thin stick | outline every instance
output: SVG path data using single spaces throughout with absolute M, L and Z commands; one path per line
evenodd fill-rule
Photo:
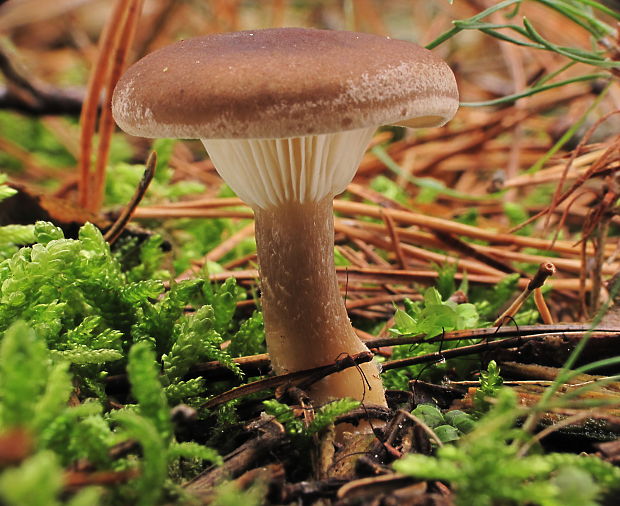
M 401 243 L 395 226 L 394 221 L 390 215 L 382 210 L 381 212 L 381 216 L 385 224 L 390 236 L 391 240 L 392 248 L 394 252 L 399 264 L 402 269 L 407 269 L 407 264 L 405 256 L 401 247 Z
M 419 418 L 412 414 L 402 409 L 397 412 L 408 418 L 421 427 L 436 443 L 440 447 L 444 446 L 443 442 L 440 439 L 434 431 L 425 423 Z
M 415 357 L 411 357 L 390 361 L 382 364 L 383 371 L 419 364 L 437 362 L 453 358 L 475 354 L 493 349 L 517 347 L 526 342 L 537 339 L 540 339 L 541 335 L 534 335 L 532 336 L 522 336 L 504 339 L 491 342 L 484 342 L 477 344 L 436 352 L 426 354 Z
M 575 255 L 574 243 L 567 241 L 557 241 L 553 243 L 549 240 L 488 230 L 436 217 L 399 209 L 387 209 L 373 205 L 334 199 L 334 211 L 352 216 L 363 216 L 381 219 L 381 212 L 388 213 L 393 220 L 404 225 L 416 225 L 434 231 L 440 231 L 458 236 L 463 236 L 483 240 L 495 244 L 506 244 L 552 251 L 564 254 Z M 136 214 L 136 218 L 179 217 L 195 217 L 220 216 L 213 212 L 202 212 L 202 206 L 212 211 L 216 208 L 234 206 L 246 206 L 238 199 L 215 199 L 211 198 L 193 201 L 142 208 Z M 251 218 L 252 213 L 235 210 L 221 216 L 227 217 L 235 212 Z M 406 229 L 398 228 L 400 238 L 405 237 Z M 588 253 L 594 253 L 593 248 L 588 248 Z M 368 223 L 369 228 L 375 224 Z
M 344 284 L 347 280 L 351 283 L 374 283 L 382 285 L 387 283 L 410 284 L 416 282 L 430 284 L 435 283 L 438 277 L 438 272 L 426 270 L 398 270 L 375 268 L 361 268 L 349 266 L 345 268 L 341 267 L 336 268 L 340 282 Z M 230 277 L 234 278 L 240 281 L 253 281 L 258 279 L 258 272 L 255 268 L 236 271 L 231 270 L 210 274 L 208 278 L 212 281 L 223 281 Z M 564 278 L 551 281 L 548 284 L 557 290 L 574 291 L 580 291 L 580 280 L 576 278 Z M 470 283 L 489 284 L 496 284 L 501 281 L 503 277 L 491 275 L 468 274 L 466 278 Z M 526 288 L 530 281 L 525 278 L 520 278 L 517 283 L 520 288 Z M 454 279 L 458 281 L 464 279 L 464 275 L 457 272 Z M 589 290 L 591 286 L 591 280 L 585 280 L 584 289 Z
M 273 389 L 283 385 L 290 384 L 294 386 L 300 383 L 305 383 L 306 386 L 327 376 L 372 360 L 373 353 L 365 351 L 355 355 L 347 356 L 332 363 L 327 365 L 268 378 L 245 384 L 227 391 L 215 396 L 201 406 L 208 409 L 216 407 L 226 402 L 257 392 L 268 389 Z
M 587 165 L 591 164 L 599 158 L 604 153 L 605 149 L 598 149 L 575 158 L 570 171 L 565 174 L 562 173 L 566 166 L 566 163 L 558 164 L 534 173 L 520 175 L 506 180 L 503 184 L 503 188 L 512 188 L 531 185 L 535 185 L 552 182 L 556 182 L 563 178 L 564 180 L 577 178 L 588 169 Z
M 109 244 L 113 244 L 121 234 L 132 216 L 147 190 L 154 176 L 157 162 L 156 152 L 152 152 L 147 161 L 144 173 L 132 198 L 118 218 L 104 236 L 104 238 Z
M 254 223 L 253 221 L 236 232 L 206 254 L 206 256 L 198 262 L 204 264 L 207 261 L 217 262 L 224 256 L 232 250 L 244 239 L 253 235 L 254 231 Z
M 620 334 L 620 329 L 603 327 L 590 330 L 588 325 L 576 324 L 551 325 L 533 325 L 519 327 L 487 328 L 448 332 L 441 336 L 425 340 L 426 342 L 451 341 L 467 339 L 483 339 L 487 346 L 494 339 L 498 340 L 509 338 L 522 339 L 536 338 L 543 339 L 559 335 L 569 336 L 572 341 L 587 332 L 594 338 L 614 337 Z M 236 378 L 234 373 L 218 361 L 213 361 L 193 365 L 185 378 L 204 377 L 211 381 Z M 270 359 L 268 354 L 264 353 L 255 355 L 235 358 L 234 361 L 246 376 L 261 376 L 270 373 Z M 377 338 L 364 340 L 366 345 L 371 349 L 377 349 L 399 345 L 409 345 L 419 343 L 424 336 L 408 336 L 396 338 Z M 119 391 L 128 387 L 126 374 L 120 374 L 105 378 L 106 390 L 111 391 Z M 466 385 L 465 381 L 456 383 Z M 429 361 L 428 355 L 423 361 Z M 540 379 L 535 382 L 540 384 Z
M 157 218 L 161 219 L 178 218 L 206 218 L 210 217 L 231 218 L 246 218 L 251 219 L 255 215 L 249 210 L 208 209 L 194 208 L 183 208 L 149 207 L 138 209 L 134 217 L 137 218 Z
M 375 206 L 336 199 L 334 203 L 335 211 L 351 215 L 359 215 L 372 217 L 380 219 L 382 211 L 390 214 L 394 220 L 406 225 L 416 225 L 433 230 L 440 230 L 445 232 L 489 241 L 493 243 L 499 243 L 516 245 L 556 251 L 557 252 L 574 254 L 574 245 L 568 241 L 558 241 L 554 244 L 549 240 L 498 232 L 493 230 L 487 230 L 445 219 L 424 215 L 419 213 L 402 211 L 393 209 L 381 209 Z

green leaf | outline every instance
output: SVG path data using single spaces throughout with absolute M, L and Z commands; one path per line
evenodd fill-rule
M 396 461 L 392 466 L 399 472 L 419 479 L 446 481 L 455 493 L 455 503 L 460 506 L 492 506 L 498 504 L 537 504 L 553 506 L 571 505 L 571 499 L 566 497 L 565 490 L 572 488 L 563 481 L 571 477 L 584 489 L 574 493 L 585 505 L 603 488 L 610 489 L 620 484 L 620 469 L 594 456 L 583 456 L 567 453 L 551 453 L 544 455 L 519 455 L 519 442 L 528 436 L 521 429 L 515 428 L 522 411 L 517 408 L 516 393 L 506 388 L 499 393 L 496 403 L 486 415 L 476 423 L 475 428 L 453 444 L 447 444 L 437 449 L 435 456 L 430 457 L 412 453 Z M 435 433 L 448 439 L 458 436 L 454 427 L 443 425 L 435 428 Z M 445 418 L 456 420 L 460 413 L 455 413 Z M 574 473 L 573 468 L 581 470 L 584 474 Z
M 445 331 L 449 331 L 455 329 L 457 324 L 457 316 L 455 310 L 446 305 L 441 305 L 427 305 L 421 319 L 418 322 L 417 332 L 424 334 L 429 338 L 442 334 Z
M 67 503 L 67 506 L 98 506 L 101 501 L 101 497 L 103 494 L 103 490 L 99 488 L 93 487 L 87 487 L 77 492 Z
M 65 360 L 70 363 L 83 365 L 88 364 L 103 364 L 119 360 L 125 357 L 123 353 L 117 350 L 111 349 L 92 349 L 84 345 L 74 345 L 71 349 L 59 351 L 55 350 L 50 350 L 50 355 L 56 360 Z
M 495 361 L 491 360 L 487 367 L 487 371 L 480 371 L 480 385 L 474 395 L 474 407 L 480 412 L 484 412 L 488 410 L 491 405 L 488 400 L 489 397 L 494 398 L 499 394 L 503 383 L 503 379 L 500 375 L 500 370 Z
M 35 233 L 33 225 L 12 225 L 0 226 L 0 243 L 7 243 L 23 245 L 35 242 Z
M 417 333 L 417 324 L 414 318 L 405 312 L 399 309 L 397 309 L 394 315 L 394 320 L 395 326 L 398 334 L 413 334 Z
M 36 400 L 34 407 L 34 415 L 31 422 L 33 427 L 38 430 L 43 430 L 52 421 L 64 411 L 66 410 L 69 399 L 73 390 L 72 379 L 68 369 L 69 364 L 65 362 L 55 365 L 51 370 L 47 379 L 44 393 Z
M 213 308 L 208 305 L 204 305 L 195 314 L 181 319 L 174 326 L 172 333 L 173 343 L 169 352 L 163 355 L 162 359 L 164 367 L 164 373 L 168 381 L 173 381 L 184 376 L 192 365 L 201 360 L 217 360 L 241 377 L 241 371 L 228 352 L 221 349 L 222 337 L 213 327 L 217 324 Z
M 457 464 L 451 462 L 446 459 L 441 461 L 436 458 L 418 454 L 409 454 L 393 463 L 393 467 L 396 471 L 403 474 L 421 479 L 427 479 L 440 480 L 450 482 L 457 480 L 460 476 L 461 472 Z
M 438 290 L 433 287 L 429 287 L 424 294 L 424 299 L 425 305 L 442 305 L 442 299 L 440 294 Z
M 72 450 L 73 445 L 72 441 L 75 436 L 76 425 L 81 420 L 87 417 L 94 416 L 100 417 L 103 410 L 101 405 L 97 402 L 91 400 L 75 406 L 67 407 L 44 425 L 40 425 L 37 440 L 40 447 L 53 450 L 62 460 L 63 464 L 67 465 L 75 460 L 75 454 Z
M 435 406 L 430 404 L 419 404 L 412 412 L 412 414 L 421 420 L 432 429 L 436 427 L 444 424 L 445 420 L 443 415 L 439 409 Z
M 232 357 L 248 356 L 265 352 L 265 335 L 263 317 L 262 312 L 255 311 L 252 316 L 243 322 L 240 326 L 238 331 L 232 336 L 231 343 L 226 350 Z
M 64 239 L 64 234 L 62 229 L 48 222 L 39 221 L 35 225 L 35 238 L 36 242 L 46 245 L 50 243 L 51 241 L 56 240 Z
M 462 411 L 458 410 L 452 410 L 445 413 L 444 412 L 444 416 L 446 423 L 454 427 L 460 431 L 460 432 L 465 434 L 471 431 L 475 428 L 475 422 L 474 418 L 470 415 Z
M 235 278 L 229 278 L 219 286 L 215 286 L 208 282 L 204 284 L 204 292 L 208 303 L 213 307 L 215 322 L 215 329 L 218 333 L 223 334 L 228 331 L 233 316 L 236 310 L 236 304 L 244 292 L 237 286 Z
M 111 430 L 107 421 L 98 414 L 88 416 L 72 423 L 72 428 L 70 438 L 70 453 L 73 459 L 86 459 L 100 468 L 110 468 L 111 464 L 110 450 L 113 445 L 118 442 L 117 437 Z
M 272 399 L 263 401 L 266 413 L 276 418 L 279 422 L 283 424 L 288 434 L 295 435 L 300 435 L 304 433 L 304 427 L 302 422 L 296 416 L 291 407 L 274 399 Z
M 205 394 L 207 387 L 205 378 L 193 378 L 185 381 L 177 380 L 176 382 L 165 387 L 165 393 L 169 402 L 172 405 L 183 401 L 190 397 L 201 396 Z
M 475 306 L 470 303 L 465 303 L 456 305 L 455 310 L 457 318 L 455 329 L 464 329 L 475 328 L 479 323 L 479 316 Z
M 441 441 L 441 442 L 446 443 L 454 441 L 457 441 L 460 437 L 458 430 L 454 427 L 450 425 L 443 424 L 434 428 L 434 432 Z

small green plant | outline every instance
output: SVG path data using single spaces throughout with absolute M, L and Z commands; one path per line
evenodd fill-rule
M 413 302 L 408 299 L 403 300 L 405 310 L 397 309 L 394 316 L 395 326 L 389 331 L 394 335 L 419 335 L 429 338 L 439 336 L 445 331 L 475 328 L 480 325 L 478 314 L 474 305 L 469 303 L 459 304 L 448 299 L 444 301 L 438 290 L 434 288 L 428 288 L 424 294 L 424 300 L 420 302 Z M 421 365 L 410 366 L 386 371 L 382 376 L 387 388 L 398 389 L 407 389 L 409 380 L 419 377 L 421 373 L 433 376 L 445 372 L 448 367 L 454 367 L 460 368 L 460 375 L 471 368 L 467 362 L 456 360 L 452 360 L 449 366 L 444 363 L 435 365 L 431 368 Z M 396 359 L 422 355 L 436 352 L 442 349 L 449 349 L 459 345 L 471 344 L 470 340 L 426 342 L 422 339 L 419 344 L 411 346 L 398 346 L 394 348 L 392 358 Z
M 7 258 L 16 252 L 21 245 L 29 244 L 35 241 L 34 229 L 34 225 L 29 225 L 11 224 L 9 225 L 0 226 L 0 259 Z M 16 194 L 17 190 L 7 185 L 6 182 L 8 178 L 6 174 L 0 172 L 0 202 Z M 0 114 L 0 124 L 2 122 Z
M 16 429 L 27 431 L 34 443 L 34 453 L 18 465 L 0 472 L 0 502 L 12 505 L 27 504 L 97 504 L 98 490 L 89 488 L 62 502 L 64 468 L 80 460 L 100 470 L 139 468 L 139 476 L 126 486 L 116 486 L 106 493 L 107 499 L 131 497 L 134 504 L 152 505 L 176 492 L 170 468 L 178 468 L 181 462 L 195 470 L 222 461 L 216 451 L 192 441 L 177 441 L 170 415 L 170 403 L 202 404 L 212 387 L 201 378 L 188 379 L 184 376 L 197 361 L 218 360 L 240 375 L 237 365 L 221 346 L 224 339 L 235 341 L 252 334 L 252 338 L 237 350 L 250 352 L 262 346 L 262 318 L 257 314 L 247 320 L 235 319 L 236 303 L 244 295 L 232 279 L 217 286 L 200 279 L 172 283 L 168 292 L 156 277 L 161 254 L 159 237 L 148 239 L 137 253 L 143 261 L 138 265 L 127 265 L 120 254 L 113 254 L 99 231 L 90 223 L 81 228 L 78 239 L 65 239 L 60 229 L 42 221 L 32 227 L 34 245 L 21 248 L 0 264 L 0 387 L 0 434 Z M 107 414 L 106 376 L 126 371 L 131 386 L 128 404 Z M 112 459 L 110 448 L 130 439 L 137 443 L 136 450 L 126 457 Z M 28 496 L 34 478 L 40 480 L 36 495 Z
M 96 506 L 101 503 L 102 490 L 94 487 L 85 488 L 66 501 L 61 499 L 63 480 L 63 470 L 53 452 L 49 451 L 42 451 L 25 460 L 17 467 L 9 469 L 0 474 L 0 499 L 5 506 L 58 506 L 62 505 L 71 506 Z
M 489 506 L 499 504 L 526 504 L 552 506 L 565 506 L 594 505 L 597 497 L 603 492 L 620 485 L 620 470 L 596 457 L 571 454 L 550 453 L 545 455 L 533 455 L 519 456 L 519 443 L 529 436 L 520 429 L 515 428 L 517 417 L 523 413 L 516 406 L 516 396 L 510 389 L 502 389 L 495 405 L 475 426 L 473 430 L 453 445 L 445 445 L 437 450 L 437 455 L 433 457 L 417 454 L 410 454 L 394 463 L 395 471 L 421 479 L 440 480 L 446 482 L 455 490 L 457 505 Z M 567 490 L 564 485 L 572 478 L 576 481 Z
M 497 397 L 503 385 L 503 380 L 500 374 L 500 368 L 494 360 L 491 360 L 488 365 L 487 370 L 480 372 L 480 386 L 478 387 L 474 396 L 474 406 L 477 411 L 481 413 L 488 411 L 491 405 L 488 399 Z
M 84 444 L 78 453 L 73 454 L 74 459 L 78 457 L 92 458 L 92 462 L 97 462 L 96 447 L 90 444 L 89 437 L 80 431 L 90 419 L 104 422 L 97 435 L 99 441 L 106 439 L 111 444 L 111 432 L 101 417 L 102 409 L 98 402 L 90 402 L 72 407 L 67 404 L 73 389 L 67 362 L 53 360 L 43 340 L 25 322 L 17 321 L 4 334 L 0 347 L 0 434 L 17 429 L 25 431 L 33 441 L 36 453 L 25 460 L 16 467 L 7 469 L 0 473 L 0 497 L 3 504 L 15 505 L 28 504 L 38 505 L 63 504 L 59 499 L 63 482 L 63 465 L 72 460 L 71 454 L 80 435 Z M 89 500 L 93 505 L 98 503 L 98 493 L 93 489 L 85 489 L 83 493 L 75 497 L 70 504 L 89 504 L 80 501 Z
M 147 341 L 134 344 L 129 353 L 128 373 L 133 395 L 138 402 L 135 408 L 129 406 L 111 413 L 110 419 L 122 427 L 127 436 L 138 441 L 142 447 L 141 471 L 139 477 L 131 487 L 132 493 L 136 495 L 135 504 L 149 505 L 157 503 L 168 483 L 168 465 L 180 458 L 187 458 L 205 460 L 221 464 L 221 458 L 214 450 L 192 442 L 177 443 L 175 440 L 168 402 L 160 380 L 159 368 L 156 362 L 156 357 L 151 345 Z
M 215 451 L 197 443 L 176 441 L 167 398 L 161 383 L 160 368 L 156 362 L 152 344 L 145 341 L 136 344 L 130 349 L 127 367 L 132 397 L 138 402 L 104 415 L 100 402 L 90 400 L 72 407 L 67 404 L 73 392 L 73 379 L 69 369 L 69 363 L 49 352 L 43 339 L 31 328 L 18 320 L 5 333 L 0 346 L 0 433 L 14 429 L 26 430 L 33 439 L 36 453 L 14 468 L 9 469 L 0 474 L 0 498 L 8 504 L 62 504 L 57 499 L 62 489 L 63 467 L 82 459 L 102 469 L 133 467 L 135 459 L 132 455 L 114 463 L 109 453 L 114 444 L 131 439 L 139 442 L 141 455 L 139 477 L 122 494 L 126 497 L 135 496 L 135 504 L 151 505 L 157 502 L 167 488 L 174 488 L 168 473 L 169 466 L 181 459 L 219 463 L 221 459 Z M 67 504 L 96 504 L 98 492 L 86 489 Z M 31 497 L 33 480 L 39 480 L 36 488 L 37 495 Z
M 422 305 L 412 303 L 409 299 L 405 303 L 405 311 L 397 309 L 394 316 L 395 322 L 395 327 L 389 330 L 396 335 L 423 335 L 428 338 L 437 336 L 444 332 L 458 329 L 475 328 L 479 322 L 478 314 L 473 304 L 466 303 L 459 304 L 450 300 L 443 300 L 437 289 L 430 287 L 424 293 L 424 301 Z
M 156 271 L 156 259 L 161 257 L 154 247 L 158 239 L 144 242 L 142 257 L 150 260 L 139 273 L 135 267 L 124 270 L 120 259 L 113 254 L 97 228 L 90 224 L 81 227 L 78 240 L 64 238 L 61 230 L 49 223 L 39 222 L 34 227 L 35 245 L 21 249 L 0 264 L 0 332 L 19 319 L 27 320 L 36 333 L 43 338 L 54 357 L 62 358 L 71 364 L 72 370 L 80 372 L 83 389 L 104 399 L 104 381 L 107 374 L 122 369 L 129 346 L 136 342 L 147 341 L 152 343 L 163 368 L 170 394 L 178 402 L 189 402 L 193 396 L 207 396 L 205 384 L 198 381 L 182 382 L 182 378 L 192 365 L 200 361 L 217 360 L 239 374 L 239 370 L 229 353 L 221 349 L 222 341 L 231 339 L 235 342 L 254 331 L 253 340 L 232 347 L 250 353 L 255 349 L 262 350 L 262 320 L 256 315 L 247 321 L 235 321 L 236 302 L 245 295 L 232 279 L 216 286 L 199 278 L 172 284 L 170 290 L 164 293 L 164 284 L 159 280 L 150 278 Z M 188 306 L 197 308 L 194 313 L 185 313 Z
M 419 404 L 411 413 L 420 420 L 432 430 L 442 443 L 446 443 L 458 440 L 463 435 L 474 429 L 475 422 L 472 416 L 460 410 L 454 410 L 443 413 L 435 406 L 431 404 Z

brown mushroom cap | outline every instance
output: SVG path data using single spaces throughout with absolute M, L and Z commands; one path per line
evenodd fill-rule
M 335 132 L 389 124 L 401 124 L 407 126 L 439 126 L 451 119 L 458 106 L 458 94 L 455 79 L 449 67 L 430 52 L 412 43 L 364 33 L 294 28 L 281 28 L 211 35 L 184 40 L 149 54 L 129 68 L 117 84 L 113 101 L 114 118 L 122 129 L 131 134 L 146 137 L 207 138 L 282 138 Z

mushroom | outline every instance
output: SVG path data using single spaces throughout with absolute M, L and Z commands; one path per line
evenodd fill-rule
M 354 332 L 341 297 L 334 264 L 333 198 L 350 183 L 374 131 L 382 124 L 396 124 L 411 127 L 441 126 L 454 116 L 459 103 L 455 79 L 449 67 L 430 52 L 410 42 L 362 33 L 295 28 L 283 28 L 218 34 L 184 40 L 148 55 L 129 68 L 116 86 L 113 99 L 113 116 L 120 127 L 129 134 L 145 137 L 200 138 L 221 177 L 255 212 L 257 247 L 267 345 L 276 374 L 298 371 L 332 363 L 344 354 L 354 354 L 368 350 Z M 310 388 L 309 394 L 316 404 L 343 397 L 355 398 L 367 404 L 386 405 L 378 364 L 374 361 L 325 377 Z

